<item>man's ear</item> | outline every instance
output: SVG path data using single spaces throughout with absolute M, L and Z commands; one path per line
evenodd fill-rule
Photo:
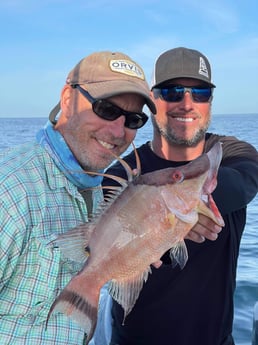
M 60 104 L 62 112 L 67 115 L 67 114 L 71 114 L 73 113 L 72 106 L 73 88 L 69 85 L 65 85 L 62 90 L 61 93 L 61 97 Z

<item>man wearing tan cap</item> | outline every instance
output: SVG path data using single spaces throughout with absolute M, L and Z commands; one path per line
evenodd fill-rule
M 88 216 L 96 210 L 98 203 L 102 200 L 101 177 L 88 175 L 85 171 L 101 172 L 114 160 L 114 155 L 118 156 L 125 151 L 135 137 L 137 129 L 143 126 L 149 117 L 141 111 L 145 104 L 155 113 L 155 106 L 149 95 L 149 90 L 142 68 L 129 57 L 121 53 L 99 52 L 88 56 L 80 61 L 69 74 L 61 93 L 60 101 L 50 114 L 50 120 L 37 134 L 36 141 L 13 149 L 2 154 L 0 169 L 0 300 L 0 341 L 1 345 L 17 344 L 22 345 L 40 344 L 45 345 L 79 345 L 85 343 L 86 337 L 79 325 L 60 313 L 54 313 L 49 319 L 46 328 L 46 319 L 51 305 L 59 293 L 77 272 L 81 268 L 79 264 L 64 258 L 59 249 L 48 245 L 58 235 L 64 233 L 77 225 L 88 221 Z
M 158 112 L 152 117 L 153 129 L 153 139 L 138 148 L 143 174 L 155 170 L 182 165 L 196 158 L 218 141 L 222 142 L 223 154 L 221 165 L 218 172 L 218 184 L 213 196 L 226 225 L 221 229 L 203 216 L 199 216 L 199 222 L 192 230 L 186 244 L 189 259 L 182 270 L 172 262 L 168 251 L 162 258 L 163 263 L 159 269 L 153 268 L 133 309 L 124 321 L 123 308 L 117 302 L 108 300 L 106 309 L 103 301 L 103 317 L 107 320 L 108 310 L 112 304 L 112 319 L 109 330 L 106 323 L 102 334 L 100 324 L 94 337 L 111 338 L 110 345 L 233 345 L 232 327 L 233 319 L 233 298 L 235 286 L 237 260 L 240 242 L 246 221 L 246 207 L 258 192 L 258 153 L 253 146 L 236 138 L 207 132 L 210 122 L 214 85 L 211 78 L 211 68 L 207 57 L 199 51 L 182 47 L 166 51 L 155 61 L 152 89 L 153 98 Z M 123 168 L 118 163 L 106 172 L 124 177 Z M 136 165 L 134 152 L 124 158 L 133 169 Z M 103 185 L 109 185 L 113 182 L 105 179 Z

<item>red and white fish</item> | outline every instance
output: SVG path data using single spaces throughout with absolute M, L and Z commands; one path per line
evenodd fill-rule
M 132 172 L 125 162 L 121 163 L 126 167 L 129 178 L 129 182 L 113 177 L 123 183 L 122 193 L 117 193 L 93 220 L 77 227 L 56 239 L 55 244 L 60 247 L 64 255 L 73 259 L 84 257 L 88 257 L 81 270 L 68 284 L 52 304 L 48 317 L 56 317 L 51 313 L 58 311 L 64 313 L 78 322 L 88 335 L 87 344 L 92 337 L 96 326 L 100 290 L 105 283 L 110 282 L 109 293 L 124 308 L 124 318 L 131 311 L 151 270 L 151 264 L 160 262 L 162 255 L 169 250 L 172 262 L 177 263 L 183 268 L 187 261 L 187 251 L 184 241 L 185 237 L 198 220 L 198 214 L 204 214 L 209 217 L 220 226 L 225 225 L 211 195 L 216 186 L 218 169 L 222 155 L 221 144 L 217 142 L 209 152 L 187 164 L 176 168 L 169 168 L 134 177 Z

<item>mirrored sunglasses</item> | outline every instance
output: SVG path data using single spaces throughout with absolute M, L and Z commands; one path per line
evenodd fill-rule
M 199 103 L 203 103 L 208 102 L 211 100 L 212 94 L 213 89 L 210 87 L 195 87 L 173 86 L 167 86 L 169 87 L 155 88 L 153 89 L 153 93 L 155 98 L 159 98 L 167 102 L 178 102 L 182 101 L 186 92 L 190 93 L 193 101 Z
M 142 127 L 148 120 L 148 116 L 143 112 L 132 112 L 126 111 L 109 101 L 105 99 L 96 99 L 90 95 L 87 91 L 78 84 L 76 84 L 71 87 L 78 89 L 83 96 L 92 104 L 92 109 L 95 114 L 101 118 L 109 121 L 113 121 L 121 116 L 125 116 L 125 127 L 132 129 L 138 129 Z

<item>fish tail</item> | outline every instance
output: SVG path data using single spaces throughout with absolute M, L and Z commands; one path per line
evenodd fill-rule
M 88 344 L 94 333 L 96 327 L 97 319 L 98 298 L 93 303 L 88 300 L 84 297 L 69 289 L 69 286 L 67 286 L 56 299 L 52 305 L 49 311 L 47 318 L 47 324 L 52 313 L 57 311 L 62 313 L 66 315 L 74 320 L 84 329 L 87 334 L 87 340 L 86 345 Z

